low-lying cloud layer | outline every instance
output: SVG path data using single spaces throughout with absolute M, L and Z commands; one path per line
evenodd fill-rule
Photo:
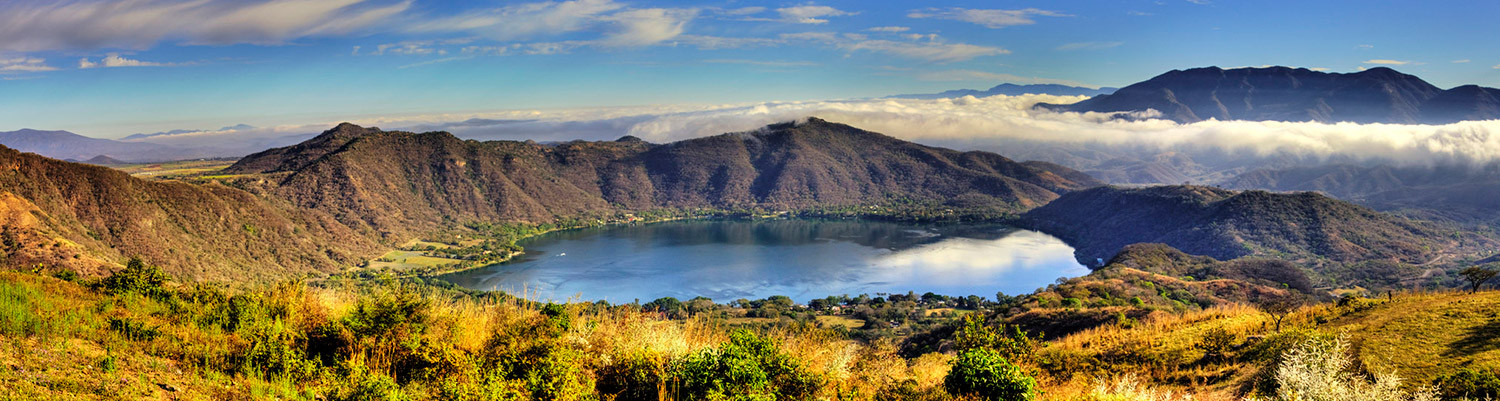
M 1032 109 L 1038 102 L 1065 103 L 1080 101 L 1085 97 L 1039 95 L 981 97 L 967 97 L 935 100 L 883 99 L 763 103 L 710 106 L 657 106 L 601 109 L 517 110 L 488 113 L 353 119 L 355 123 L 416 131 L 447 130 L 463 138 L 549 141 L 614 139 L 628 134 L 659 143 L 724 133 L 752 130 L 773 123 L 817 117 L 921 143 L 964 149 L 984 149 L 1005 153 L 1005 145 L 1019 141 L 1035 143 L 1091 144 L 1125 148 L 1171 151 L 1210 151 L 1250 157 L 1289 155 L 1304 159 L 1329 159 L 1391 162 L 1404 165 L 1483 164 L 1500 161 L 1500 121 L 1474 121 L 1443 125 L 1418 125 L 1288 122 L 1207 121 L 1189 124 L 1153 119 L 1144 114 L 1129 120 L 1102 113 L 1061 113 Z M 330 125 L 277 128 L 266 133 L 281 137 L 302 129 L 312 134 Z M 212 139 L 218 136 L 199 134 L 198 139 Z

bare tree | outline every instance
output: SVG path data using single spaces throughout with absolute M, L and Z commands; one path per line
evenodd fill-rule
M 1470 285 L 1470 292 L 1475 293 L 1484 284 L 1495 277 L 1500 271 L 1499 271 L 1487 267 L 1494 265 L 1494 263 L 1489 264 L 1473 266 L 1458 272 Z
M 1295 311 L 1306 303 L 1306 299 L 1301 294 L 1291 291 L 1286 291 L 1285 293 L 1277 295 L 1270 295 L 1261 297 L 1254 302 L 1255 306 L 1262 311 L 1272 316 L 1275 323 L 1276 332 L 1280 332 L 1283 320 L 1291 313 Z

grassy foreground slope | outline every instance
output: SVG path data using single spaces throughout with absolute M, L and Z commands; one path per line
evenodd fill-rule
M 1500 349 L 1494 336 L 1500 291 L 1393 294 L 1390 298 L 1353 298 L 1293 310 L 1277 333 L 1272 317 L 1251 306 L 1231 303 L 1191 310 L 1154 307 L 1044 341 L 997 337 L 955 318 L 923 352 L 911 352 L 901 338 L 854 339 L 845 329 L 789 320 L 744 326 L 712 314 L 660 314 L 638 305 L 540 304 L 493 293 L 467 293 L 408 283 L 370 286 L 349 282 L 320 288 L 291 282 L 235 294 L 206 285 L 174 286 L 144 266 L 89 285 L 32 273 L 0 272 L 0 396 L 24 399 L 274 399 L 375 400 L 426 399 L 527 400 L 787 399 L 792 400 L 954 400 L 944 387 L 957 351 L 976 343 L 992 344 L 1039 384 L 1041 400 L 1097 401 L 1147 398 L 1120 397 L 1119 382 L 1135 383 L 1132 387 L 1194 394 L 1197 400 L 1231 400 L 1276 389 L 1271 375 L 1284 352 L 1310 339 L 1346 338 L 1358 363 L 1351 373 L 1395 373 L 1414 388 L 1459 371 L 1500 367 Z M 1090 309 L 1125 310 L 1114 305 L 1030 306 L 1032 312 Z

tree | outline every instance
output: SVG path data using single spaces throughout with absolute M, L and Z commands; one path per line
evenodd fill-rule
M 1266 296 L 1259 299 L 1255 302 L 1255 307 L 1272 316 L 1275 322 L 1276 328 L 1276 332 L 1280 332 L 1282 323 L 1286 316 L 1300 308 L 1305 302 L 1302 296 L 1293 292 L 1289 291 L 1283 294 Z
M 1496 263 L 1469 267 L 1463 270 L 1459 273 L 1470 285 L 1470 292 L 1475 293 L 1484 284 L 1495 277 L 1500 271 L 1488 268 Z

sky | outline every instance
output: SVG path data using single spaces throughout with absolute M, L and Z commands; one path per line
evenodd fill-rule
M 115 138 L 134 133 L 248 124 L 265 127 L 406 116 L 483 114 L 499 110 L 574 110 L 671 105 L 676 109 L 750 103 L 854 99 L 962 88 L 982 89 L 1001 83 L 1057 83 L 1082 86 L 1124 86 L 1173 69 L 1214 65 L 1222 67 L 1286 65 L 1344 73 L 1382 65 L 1421 77 L 1443 88 L 1472 83 L 1500 87 L 1500 56 L 1489 39 L 1500 36 L 1500 25 L 1476 23 L 1475 16 L 1500 15 L 1500 2 L 1143 0 L 1057 1 L 918 1 L 717 2 L 581 0 L 555 1 L 323 0 L 0 0 L 0 131 L 28 128 L 67 130 L 90 136 Z

